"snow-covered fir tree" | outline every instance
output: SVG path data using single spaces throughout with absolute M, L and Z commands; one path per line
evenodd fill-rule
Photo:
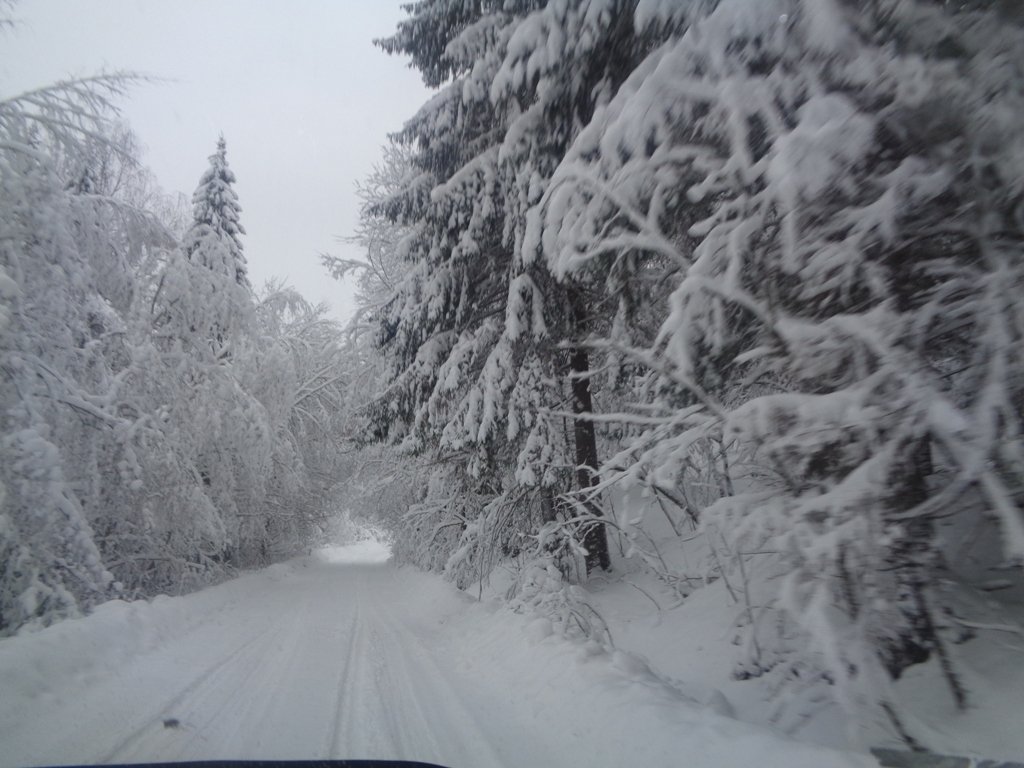
M 564 530 L 553 497 L 564 498 L 577 468 L 575 503 L 597 500 L 596 492 L 637 483 L 700 528 L 713 578 L 737 569 L 751 586 L 743 607 L 747 641 L 738 676 L 773 675 L 781 691 L 823 685 L 857 717 L 879 705 L 898 730 L 904 727 L 889 687 L 907 666 L 935 656 L 961 706 L 967 694 L 952 661 L 947 609 L 931 585 L 944 564 L 938 521 L 955 514 L 984 530 L 997 523 L 1008 563 L 1021 558 L 1019 451 L 1019 286 L 1012 254 L 1021 241 L 1019 199 L 1021 87 L 1020 18 L 999 4 L 753 0 L 469 4 L 427 0 L 413 4 L 384 49 L 407 54 L 437 93 L 396 137 L 411 148 L 414 172 L 372 210 L 402 225 L 405 276 L 377 318 L 388 389 L 368 410 L 378 436 L 444 461 L 407 519 L 408 555 L 469 583 L 530 534 Z M 601 484 L 589 492 L 596 454 L 579 452 L 594 424 L 613 424 Z M 609 416 L 592 414 L 594 393 Z
M 225 139 L 220 137 L 208 168 L 203 174 L 193 195 L 193 213 L 192 222 L 176 253 L 172 254 L 161 277 L 153 305 L 159 309 L 156 319 L 161 334 L 171 343 L 180 344 L 193 355 L 209 354 L 213 360 L 229 356 L 251 330 L 253 305 L 252 291 L 247 276 L 247 268 L 239 236 L 245 233 L 239 219 L 241 208 L 232 185 L 236 178 L 227 163 Z
M 190 260 L 203 265 L 215 272 L 231 275 L 240 286 L 249 287 L 246 262 L 239 237 L 246 233 L 240 222 L 241 207 L 233 186 L 237 179 L 228 164 L 226 154 L 226 142 L 222 134 L 218 139 L 215 153 L 209 157 L 210 165 L 201 178 L 193 196 L 193 224 L 183 241 L 183 247 Z
M 932 577 L 942 563 L 936 520 L 955 513 L 999 522 L 1008 559 L 1024 555 L 1017 469 L 1021 422 L 1019 356 L 1022 277 L 1013 265 L 1022 234 L 1019 207 L 1020 133 L 1014 127 L 1021 112 L 1021 32 L 994 8 L 945 6 L 933 3 L 731 2 L 706 4 L 641 3 L 634 18 L 638 33 L 677 31 L 650 53 L 567 152 L 534 215 L 528 235 L 558 276 L 589 274 L 614 290 L 625 283 L 614 331 L 601 343 L 633 365 L 635 406 L 621 420 L 646 427 L 609 465 L 611 481 L 637 481 L 685 493 L 685 476 L 699 461 L 696 451 L 711 441 L 727 463 L 706 469 L 721 477 L 717 502 L 691 511 L 742 567 L 746 552 L 778 553 L 749 558 L 764 576 L 784 575 L 780 590 L 762 589 L 754 600 L 765 606 L 749 624 L 751 658 L 742 672 L 807 683 L 823 674 L 849 711 L 862 714 L 877 701 L 901 728 L 888 683 L 908 665 L 937 654 L 957 703 L 967 696 L 950 658 Z
M 439 450 L 477 479 L 475 492 L 496 500 L 491 510 L 516 537 L 542 526 L 580 538 L 588 569 L 607 566 L 607 547 L 599 503 L 590 490 L 599 463 L 594 425 L 588 418 L 573 420 L 570 436 L 565 416 L 593 411 L 587 337 L 607 324 L 604 302 L 585 279 L 557 283 L 534 247 L 523 247 L 528 213 L 544 193 L 549 178 L 580 129 L 626 77 L 649 43 L 634 34 L 627 3 L 506 4 L 502 9 L 445 2 L 422 2 L 410 6 L 410 16 L 383 45 L 388 51 L 409 53 L 428 85 L 444 85 L 397 137 L 415 148 L 413 163 L 421 172 L 409 177 L 404 190 L 378 207 L 411 230 L 400 248 L 409 272 L 380 318 L 382 347 L 390 364 L 390 387 L 378 404 L 376 420 L 382 436 L 397 437 L 409 448 Z M 469 527 L 457 552 L 470 551 L 486 530 L 487 513 L 481 526 Z M 492 477 L 486 489 L 478 479 Z

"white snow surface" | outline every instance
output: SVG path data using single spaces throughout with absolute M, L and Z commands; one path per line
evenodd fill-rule
M 789 768 L 876 765 L 870 757 L 799 743 L 694 703 L 627 657 L 554 635 L 546 621 L 517 614 L 492 601 L 476 602 L 436 576 L 390 564 L 386 547 L 373 541 L 327 549 L 184 597 L 104 604 L 91 615 L 0 641 L 0 766 L 207 759 L 387 758 L 428 761 L 448 766 L 707 766 L 785 765 Z

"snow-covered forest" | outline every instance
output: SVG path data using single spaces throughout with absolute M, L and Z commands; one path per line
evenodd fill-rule
M 281 282 L 254 287 L 246 270 L 244 208 L 230 164 L 230 138 L 211 136 L 209 164 L 190 201 L 164 192 L 140 160 L 139 139 L 118 116 L 118 104 L 146 81 L 126 73 L 55 83 L 0 100 L 0 635 L 30 632 L 112 600 L 179 595 L 323 545 L 353 520 L 386 533 L 396 562 L 439 573 L 476 599 L 488 594 L 590 647 L 641 652 L 675 676 L 708 662 L 767 703 L 748 718 L 795 735 L 823 711 L 843 734 L 812 739 L 864 748 L 886 738 L 910 748 L 948 746 L 898 686 L 923 668 L 953 713 L 985 706 L 991 681 L 969 667 L 974 650 L 998 636 L 1007 668 L 1020 668 L 1024 581 L 1024 12 L 1002 0 L 417 0 L 379 49 L 410 61 L 434 95 L 394 133 L 370 177 L 359 181 L 358 259 L 323 255 L 324 272 L 357 285 L 358 312 L 346 325 Z M 624 597 L 658 607 L 658 628 L 640 638 L 607 615 Z M 704 662 L 681 633 L 687 622 L 712 622 L 722 644 Z M 715 705 L 735 716 L 737 705 L 718 692 Z
M 0 107 L 2 182 L 3 398 L 0 630 L 7 632 L 76 615 L 107 599 L 183 593 L 243 567 L 265 564 L 303 549 L 327 526 L 343 437 L 345 388 L 351 364 L 343 354 L 339 325 L 285 286 L 271 285 L 255 293 L 247 278 L 239 207 L 223 137 L 218 142 L 189 205 L 164 194 L 134 156 L 135 136 L 114 118 L 112 101 L 133 83 L 131 76 L 113 75 L 53 84 L 3 101 Z

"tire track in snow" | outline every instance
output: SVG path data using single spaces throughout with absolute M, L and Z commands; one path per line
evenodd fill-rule
M 301 696 L 288 685 L 293 682 L 295 664 L 304 658 L 302 652 L 305 642 L 305 625 L 302 619 L 309 614 L 309 599 L 297 601 L 291 611 L 277 617 L 268 616 L 279 628 L 263 652 L 254 656 L 249 665 L 237 669 L 238 674 L 225 686 L 187 702 L 183 714 L 190 720 L 203 720 L 202 724 L 188 743 L 182 746 L 182 756 L 202 756 L 195 750 L 196 742 L 215 740 L 219 749 L 224 755 L 235 756 L 254 750 L 261 752 L 274 746 L 273 741 L 283 723 L 280 714 L 281 699 Z
M 402 735 L 406 724 L 396 722 L 392 715 L 395 710 L 393 703 L 394 693 L 383 686 L 378 668 L 379 642 L 373 627 L 373 610 L 367 608 L 364 595 L 367 590 L 367 577 L 380 569 L 363 566 L 354 572 L 358 574 L 351 597 L 355 613 L 348 641 L 348 653 L 338 684 L 334 731 L 329 756 L 353 759 L 379 759 L 400 758 L 404 755 Z M 410 755 L 422 759 L 422 752 L 412 751 Z
M 357 640 L 359 631 L 360 610 L 358 600 L 354 607 L 352 619 L 347 632 L 348 651 L 335 684 L 336 692 L 331 727 L 322 751 L 327 759 L 337 759 L 343 756 L 340 752 L 342 742 L 350 742 L 350 735 L 347 731 L 350 692 L 349 691 L 352 670 L 356 663 L 358 652 Z
M 409 624 L 395 619 L 392 606 L 382 602 L 373 605 L 371 620 L 374 638 L 373 647 L 381 664 L 384 679 L 380 688 L 389 694 L 388 720 L 399 727 L 397 744 L 406 759 L 432 760 L 443 764 L 481 768 L 500 768 L 505 765 L 492 744 L 491 738 L 454 684 L 435 662 L 420 638 L 413 633 Z M 380 571 L 379 578 L 393 588 L 398 586 L 393 572 Z M 396 715 L 402 720 L 396 724 Z
M 107 753 L 96 761 L 100 763 L 116 762 L 157 728 L 163 728 L 164 719 L 175 712 L 182 702 L 205 687 L 215 691 L 220 685 L 222 680 L 237 662 L 247 654 L 257 643 L 269 644 L 265 641 L 274 629 L 268 629 L 247 640 L 226 656 L 222 657 L 196 675 L 155 713 L 145 715 L 143 724 L 133 729 L 128 735 L 117 742 Z M 274 636 L 280 633 L 279 629 Z

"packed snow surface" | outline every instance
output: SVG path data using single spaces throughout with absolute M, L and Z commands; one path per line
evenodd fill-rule
M 661 766 L 686 764 L 689 768 L 770 765 L 816 768 L 876 765 L 870 757 L 798 743 L 696 704 L 625 656 L 554 636 L 547 622 L 513 613 L 493 602 L 474 602 L 439 578 L 389 564 L 387 548 L 377 542 L 361 542 L 262 570 L 189 596 L 135 603 L 109 602 L 89 616 L 0 641 L 0 766 L 205 759 L 389 758 L 428 761 L 450 766 Z

